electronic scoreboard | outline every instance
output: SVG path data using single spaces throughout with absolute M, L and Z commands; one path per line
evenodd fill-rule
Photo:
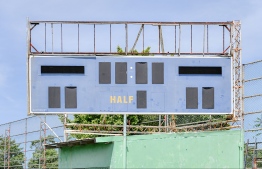
M 30 58 L 29 65 L 30 74 L 29 75 L 29 94 L 30 114 L 37 114 L 82 113 L 91 114 L 162 114 L 232 114 L 232 76 L 231 57 L 194 57 L 154 56 L 84 56 L 82 57 L 65 55 L 67 56 L 35 56 Z

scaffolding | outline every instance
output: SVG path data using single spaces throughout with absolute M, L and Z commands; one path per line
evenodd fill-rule
M 50 155 L 46 152 L 44 144 L 46 140 L 52 140 L 55 142 L 60 142 L 61 138 L 63 138 L 63 126 L 57 116 L 47 116 L 49 117 L 41 116 L 33 116 L 28 118 L 27 118 L 16 121 L 10 122 L 6 124 L 0 124 L 0 168 L 10 169 L 35 168 L 58 168 L 58 153 L 53 153 L 54 157 L 51 157 L 56 160 L 50 160 Z M 47 123 L 52 126 L 52 132 L 45 124 Z M 56 164 L 51 165 L 50 162 L 56 162 Z M 59 134 L 59 136 L 54 134 L 54 131 Z M 57 150 L 53 150 L 53 152 L 57 152 Z

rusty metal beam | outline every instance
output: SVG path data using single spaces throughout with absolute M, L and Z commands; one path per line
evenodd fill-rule
M 143 21 L 138 22 L 134 21 L 30 21 L 30 24 L 38 23 L 61 24 L 61 23 L 64 24 L 136 24 L 153 25 L 165 25 L 169 26 L 174 25 L 229 25 L 233 24 L 233 21 L 221 22 L 153 22 L 147 21 L 143 22 Z
M 132 53 L 134 50 L 139 39 L 141 33 L 144 28 L 144 24 L 142 24 L 139 31 L 136 39 L 134 43 L 133 47 L 132 47 L 130 52 Z M 143 48 L 143 50 L 144 50 L 144 49 Z
M 126 53 L 122 54 L 115 52 L 79 52 L 31 52 L 31 55 L 47 56 L 54 55 L 58 55 L 62 56 L 67 55 L 80 55 L 78 56 L 85 55 L 99 56 L 112 55 L 126 55 L 124 54 Z M 199 53 L 199 52 L 190 53 L 184 52 L 179 53 L 167 52 L 164 53 L 160 52 L 161 53 L 155 52 L 149 52 L 151 53 L 147 53 L 147 55 L 164 55 L 168 56 L 175 55 L 203 55 L 203 52 Z M 216 52 L 218 53 L 212 52 L 208 52 L 210 53 L 204 53 L 204 55 L 225 57 L 229 57 L 229 53 L 222 53 Z M 127 55 L 130 56 L 141 56 L 145 55 L 143 53 L 139 53 L 135 54 L 131 52 L 128 52 Z

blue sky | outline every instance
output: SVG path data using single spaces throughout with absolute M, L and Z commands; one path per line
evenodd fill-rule
M 26 32 L 27 16 L 31 20 L 51 20 L 94 21 L 209 21 L 213 22 L 218 21 L 224 21 L 241 20 L 242 24 L 242 57 L 243 63 L 251 62 L 262 59 L 260 54 L 262 34 L 261 32 L 262 8 L 262 1 L 260 0 L 174 0 L 154 0 L 150 1 L 142 0 L 95 0 L 91 1 L 87 0 L 68 1 L 64 0 L 47 0 L 43 1 L 31 0 L 0 0 L 0 93 L 0 124 L 9 122 L 27 117 L 26 58 Z

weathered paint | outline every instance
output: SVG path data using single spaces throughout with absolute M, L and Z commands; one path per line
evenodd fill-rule
M 234 131 L 199 132 L 195 133 L 176 133 L 160 134 L 137 136 L 127 136 L 127 168 L 243 168 L 243 135 L 241 131 L 236 130 Z M 96 138 L 96 144 L 91 144 L 79 146 L 60 148 L 59 157 L 59 168 L 77 168 L 100 167 L 123 168 L 123 137 L 117 136 L 115 137 L 104 137 Z

